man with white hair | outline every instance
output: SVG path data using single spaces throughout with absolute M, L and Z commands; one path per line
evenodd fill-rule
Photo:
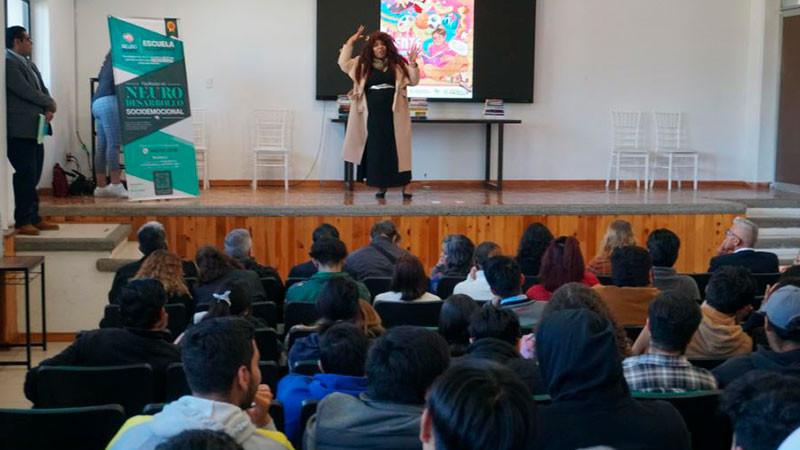
M 731 227 L 726 232 L 726 236 L 719 249 L 718 256 L 711 259 L 708 272 L 712 273 L 722 266 L 739 266 L 747 268 L 752 273 L 777 273 L 779 269 L 779 261 L 777 255 L 769 252 L 755 251 L 754 248 L 758 239 L 758 226 L 750 220 L 736 216 Z
M 275 278 L 282 284 L 280 276 L 276 269 L 270 266 L 264 266 L 259 264 L 253 257 L 252 247 L 253 245 L 252 238 L 248 230 L 244 229 L 234 229 L 226 235 L 224 243 L 224 252 L 229 256 L 243 265 L 245 269 L 253 271 L 261 278 Z

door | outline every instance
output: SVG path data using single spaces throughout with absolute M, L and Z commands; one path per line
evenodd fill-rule
M 781 80 L 779 103 L 779 114 L 776 171 L 776 181 L 791 184 L 800 185 L 800 14 L 795 16 L 783 18 L 782 57 Z

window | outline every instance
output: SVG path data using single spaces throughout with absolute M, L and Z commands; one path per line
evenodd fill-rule
M 25 27 L 30 33 L 30 0 L 6 0 L 6 27 L 19 25 Z

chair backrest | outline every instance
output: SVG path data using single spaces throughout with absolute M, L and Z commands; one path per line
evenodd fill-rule
M 682 148 L 687 148 L 686 136 L 683 130 L 683 114 L 679 112 L 678 113 L 670 112 L 654 112 L 656 128 L 656 151 L 661 152 L 665 152 L 676 151 Z
M 756 295 L 764 295 L 767 285 L 771 285 L 777 283 L 781 275 L 780 273 L 757 273 L 752 275 L 755 279 L 757 285 L 756 288 Z
M 390 291 L 391 281 L 391 277 L 372 277 L 370 278 L 366 278 L 362 281 L 369 291 L 371 296 L 374 299 L 378 295 L 382 293 Z
M 641 150 L 643 146 L 642 119 L 642 112 L 637 112 L 611 111 L 612 121 L 612 145 L 614 150 Z
M 627 337 L 634 343 L 643 330 L 644 326 L 626 326 L 624 327 Z
M 288 354 L 296 340 L 310 335 L 317 330 L 311 329 L 290 328 L 287 333 L 286 344 L 286 353 Z
M 122 327 L 122 322 L 120 310 L 120 306 L 115 304 L 110 304 L 105 306 L 104 311 L 104 316 L 101 322 L 103 328 L 118 328 Z
M 299 435 L 301 439 L 304 434 L 308 420 L 316 413 L 318 402 L 318 400 L 314 399 L 306 399 L 301 403 L 301 407 L 299 427 Z
M 524 278 L 524 282 L 522 288 L 522 292 L 525 293 L 529 288 L 538 283 L 538 276 L 525 275 Z
M 296 374 L 308 376 L 312 376 L 321 373 L 318 360 L 307 360 L 303 361 L 299 361 L 295 362 L 291 369 L 291 372 Z
M 308 325 L 312 325 L 320 318 L 315 303 L 295 302 L 290 302 L 285 304 L 284 309 L 284 329 L 286 333 L 294 326 L 299 324 Z
M 693 279 L 696 283 L 700 293 L 701 300 L 704 300 L 706 296 L 706 288 L 711 277 L 712 273 L 692 273 L 687 275 Z
M 281 402 L 277 400 L 273 399 L 270 405 L 269 413 L 277 430 L 284 433 L 285 425 L 285 415 L 283 406 Z
M 461 282 L 465 280 L 465 277 L 460 277 L 444 276 L 439 280 L 436 291 L 436 295 L 443 299 L 448 298 L 453 292 L 456 285 Z
M 608 286 L 613 285 L 613 280 L 611 276 L 608 276 L 605 275 L 601 276 L 597 276 L 598 280 L 599 281 L 601 285 Z
M 726 357 L 695 357 L 693 358 L 688 358 L 690 363 L 695 366 L 709 370 L 712 370 L 725 362 L 730 358 Z
M 192 123 L 194 146 L 197 148 L 206 148 L 206 132 L 207 110 L 203 109 L 191 109 L 192 119 Z
M 260 355 L 260 361 L 279 361 L 281 357 L 281 351 L 278 339 L 277 332 L 272 328 L 259 328 L 255 330 L 255 339 Z
M 137 364 L 133 365 L 97 367 L 40 366 L 37 373 L 37 408 L 59 408 L 119 404 L 125 409 L 126 415 L 132 416 L 140 413 L 145 405 L 154 401 L 155 393 L 153 370 L 149 364 Z
M 0 434 L 2 441 L 1 448 L 22 450 L 68 448 L 92 450 L 100 450 L 105 448 L 126 420 L 124 409 L 119 405 L 111 405 L 50 409 L 0 409 Z
M 184 304 L 177 303 L 165 304 L 165 309 L 168 315 L 168 328 L 174 339 L 184 332 L 187 326 L 188 317 L 187 316 L 187 310 Z
M 267 384 L 273 393 L 278 393 L 278 384 L 281 377 L 278 362 L 274 361 L 260 361 L 259 366 L 261 373 L 262 384 Z
M 285 296 L 285 289 L 280 280 L 272 277 L 259 278 L 265 291 L 267 300 L 273 302 L 279 306 L 283 304 Z
M 434 327 L 438 325 L 439 316 L 443 302 L 438 301 L 422 302 L 403 302 L 377 301 L 374 306 L 376 311 L 382 319 L 382 323 L 384 327 L 389 328 L 402 325 L 412 325 L 424 327 Z
M 267 323 L 272 328 L 277 328 L 277 319 L 278 315 L 276 303 L 269 301 L 267 302 L 257 302 L 251 304 L 251 312 L 252 316 L 260 319 Z
M 719 409 L 719 402 L 722 391 L 703 391 L 678 394 L 669 394 L 633 393 L 634 398 L 644 401 L 663 400 L 673 405 L 680 413 L 684 420 L 691 435 L 692 443 L 692 448 L 708 450 L 726 450 L 731 448 L 732 434 L 732 429 L 729 419 Z
M 287 146 L 289 114 L 288 110 L 256 109 L 253 114 L 253 119 L 255 147 L 262 148 L 269 148 L 282 149 Z

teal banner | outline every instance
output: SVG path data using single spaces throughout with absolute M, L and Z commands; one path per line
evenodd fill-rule
M 125 169 L 130 200 L 142 200 L 195 197 L 199 192 L 186 72 L 183 43 L 178 37 L 177 19 L 116 18 L 110 16 L 108 20 L 111 44 L 111 55 L 121 122 Z

